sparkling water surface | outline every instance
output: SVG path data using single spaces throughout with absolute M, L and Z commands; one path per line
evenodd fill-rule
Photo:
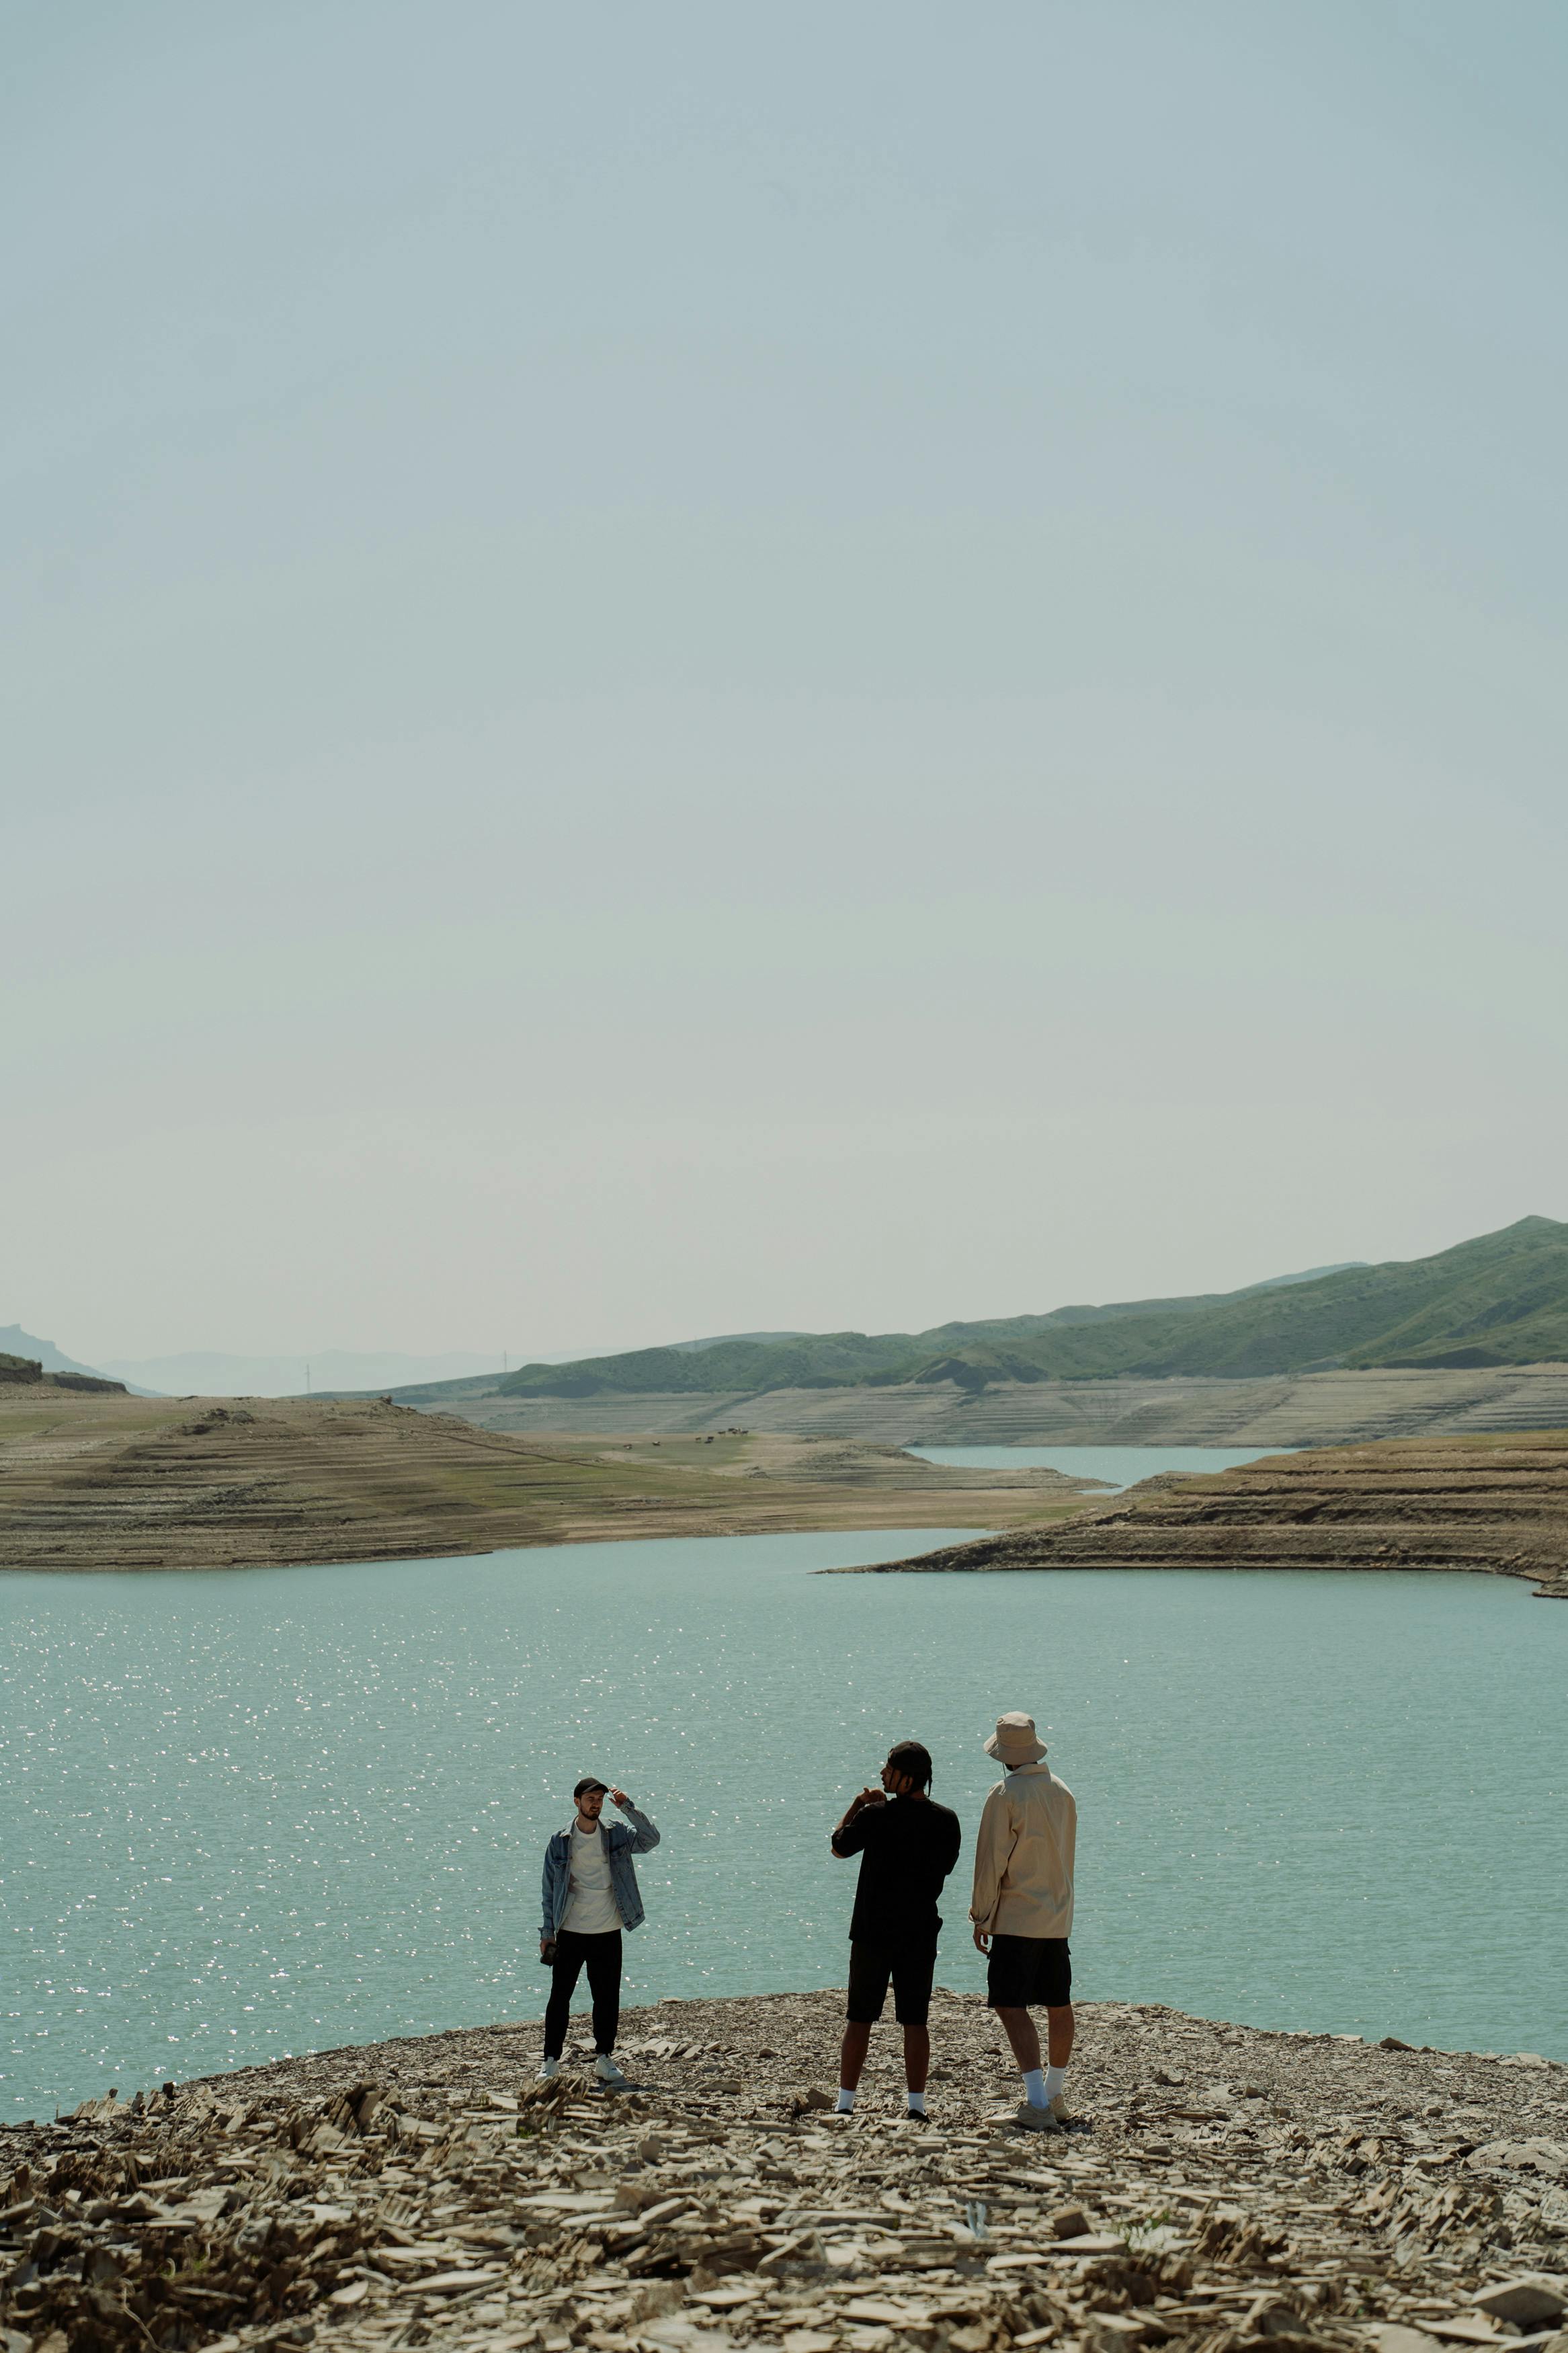
M 1272 1455 L 1296 1452 L 1290 1448 L 1143 1447 L 1114 1445 L 1092 1447 L 1002 1446 L 910 1447 L 905 1450 L 931 1462 L 957 1467 L 993 1469 L 1044 1467 L 1079 1478 L 1098 1481 L 1120 1490 L 1163 1472 L 1215 1472 Z
M 1075 1966 L 1080 1995 L 1158 2000 L 1234 2020 L 1568 2058 L 1568 1777 L 1563 1742 L 1568 1612 L 1514 1581 L 1464 1576 L 1133 1573 L 822 1577 L 805 1572 L 948 1543 L 958 1531 L 602 1544 L 418 1563 L 230 1573 L 0 1577 L 0 2116 L 33 2116 L 93 2094 L 405 2031 L 540 2015 L 545 1979 L 536 1959 L 541 1852 L 583 1770 L 619 1779 L 665 1834 L 640 1868 L 649 1922 L 626 1941 L 628 2000 L 843 1984 L 854 1870 L 828 1857 L 827 1829 L 897 1736 L 922 1736 L 966 1834 L 947 1899 L 939 1979 L 977 1990 L 984 1970 L 964 1927 L 974 1820 L 994 1771 L 978 1743 L 1002 1708 L 1034 1710 L 1081 1809 Z

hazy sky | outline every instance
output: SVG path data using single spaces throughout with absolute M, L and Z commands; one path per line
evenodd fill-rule
M 521 0 L 11 2 L 3 36 L 5 986 L 0 1313 L 89 1358 L 188 1347 L 595 1348 L 750 1326 L 878 1327 L 1239 1283 L 1306 1263 L 1422 1253 L 1531 1211 L 1568 1217 L 1565 851 L 1568 16 L 1557 4 L 1016 5 L 536 6 Z

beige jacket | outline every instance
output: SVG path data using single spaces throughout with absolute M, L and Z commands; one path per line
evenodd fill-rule
M 1066 1937 L 1070 1934 L 1073 1911 L 1073 1876 L 1076 1839 L 1076 1804 L 1071 1793 L 1043 1761 L 1013 1769 L 987 1796 L 977 1835 L 971 1919 L 978 1927 L 994 1933 L 1035 1937 Z

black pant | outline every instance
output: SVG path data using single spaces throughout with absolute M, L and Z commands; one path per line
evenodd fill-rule
M 613 2051 L 617 2034 L 622 1960 L 622 1933 L 618 1930 L 590 1936 L 563 1930 L 558 1934 L 550 1995 L 545 2016 L 544 2055 L 559 2059 L 564 2050 L 571 2000 L 585 1963 L 592 2002 L 595 2051 L 604 2055 Z

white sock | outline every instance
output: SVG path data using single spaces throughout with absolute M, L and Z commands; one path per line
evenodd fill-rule
M 1066 2065 L 1058 2066 L 1049 2065 L 1045 2073 L 1044 2086 L 1045 2099 L 1047 2105 L 1062 2094 L 1065 2083 Z
M 838 2089 L 837 2113 L 848 2114 L 853 2110 L 856 2095 L 855 2090 L 840 2085 Z
M 908 2110 L 910 2114 L 923 2116 L 926 2113 L 925 2093 L 910 2090 L 907 2094 Z
M 1038 2068 L 1022 2072 L 1026 2100 L 1030 2106 L 1042 2107 L 1047 2104 L 1043 2072 Z

